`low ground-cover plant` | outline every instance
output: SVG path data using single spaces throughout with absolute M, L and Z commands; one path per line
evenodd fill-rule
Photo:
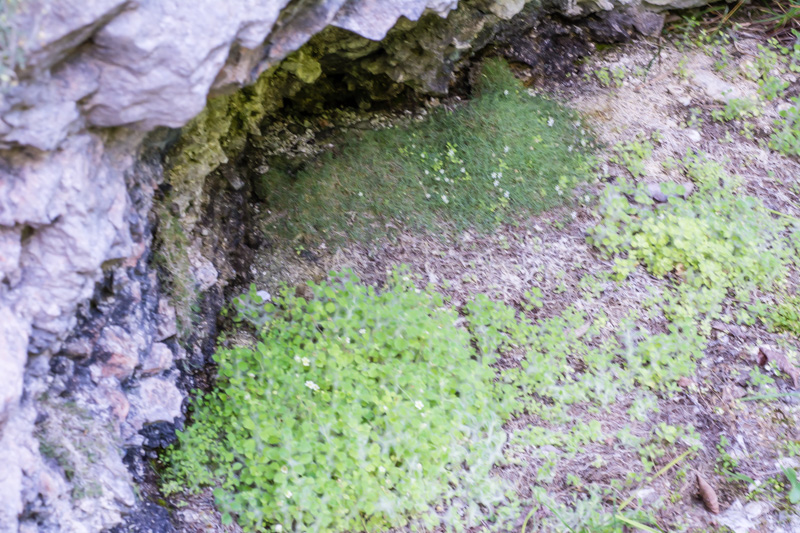
M 589 242 L 614 257 L 616 272 L 623 278 L 639 263 L 656 276 L 674 275 L 682 281 L 668 306 L 673 318 L 682 317 L 692 319 L 701 314 L 715 314 L 729 291 L 735 291 L 745 302 L 754 288 L 773 288 L 785 275 L 794 250 L 783 234 L 785 222 L 772 217 L 757 198 L 735 193 L 737 180 L 726 173 L 722 166 L 699 154 L 689 154 L 683 162 L 687 176 L 697 184 L 697 191 L 687 199 L 682 198 L 683 186 L 661 186 L 670 197 L 666 205 L 655 206 L 643 185 L 636 186 L 626 181 L 608 189 L 600 207 L 602 221 L 590 230 Z
M 324 155 L 294 177 L 276 168 L 263 175 L 257 189 L 275 215 L 267 223 L 267 231 L 313 240 L 327 240 L 348 236 L 362 239 L 384 235 L 389 227 L 402 225 L 412 229 L 432 229 L 439 223 L 488 229 L 501 222 L 557 205 L 567 197 L 572 186 L 588 177 L 591 164 L 591 137 L 576 114 L 548 98 L 530 95 L 502 60 L 490 60 L 484 65 L 474 99 L 453 109 L 437 109 L 427 118 L 377 131 L 369 131 L 350 139 L 338 148 Z
M 787 155 L 796 156 L 800 156 L 800 98 L 792 98 L 793 106 L 787 109 L 780 111 L 780 118 L 776 121 L 774 130 L 770 138 L 769 145 L 772 148 Z
M 450 512 L 424 516 L 425 523 L 469 523 L 481 506 L 484 512 L 503 499 L 502 483 L 488 472 L 501 457 L 506 436 L 501 426 L 513 409 L 514 396 L 502 382 L 495 383 L 494 355 L 475 352 L 469 332 L 456 326 L 457 316 L 436 292 L 417 289 L 408 276 L 396 271 L 380 293 L 346 273 L 311 287 L 314 296 L 307 300 L 286 289 L 272 302 L 261 302 L 255 291 L 239 300 L 240 317 L 258 325 L 257 340 L 251 345 L 220 349 L 214 357 L 219 366 L 218 389 L 198 397 L 193 410 L 196 423 L 179 435 L 180 446 L 170 452 L 167 491 L 213 484 L 217 504 L 224 510 L 226 522 L 234 518 L 249 531 L 270 528 L 301 531 L 374 531 L 406 524 L 410 518 L 424 514 L 434 502 L 443 502 Z

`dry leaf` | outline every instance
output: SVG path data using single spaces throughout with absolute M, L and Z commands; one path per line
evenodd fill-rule
M 681 377 L 677 382 L 677 384 L 681 387 L 686 389 L 687 388 L 691 387 L 694 383 L 690 378 L 685 377 Z
M 763 366 L 770 362 L 775 364 L 779 369 L 791 377 L 794 389 L 798 388 L 798 381 L 800 378 L 800 369 L 790 362 L 784 353 L 768 346 L 760 346 L 758 356 L 758 365 Z
M 699 493 L 708 511 L 715 514 L 719 514 L 720 510 L 717 496 L 714 490 L 709 483 L 708 483 L 697 473 L 697 478 Z

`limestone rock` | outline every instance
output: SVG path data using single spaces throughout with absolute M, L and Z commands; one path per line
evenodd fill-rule
M 145 342 L 143 337 L 137 333 L 130 333 L 119 326 L 113 325 L 104 329 L 95 349 L 106 360 L 102 363 L 101 372 L 102 377 L 114 377 L 121 381 L 123 381 L 131 376 L 134 370 L 139 363 L 139 354 L 145 347 Z
M 153 344 L 150 350 L 142 360 L 140 370 L 142 376 L 152 376 L 168 369 L 172 366 L 173 360 L 173 354 L 169 347 L 161 342 L 158 342 Z
M 176 386 L 174 378 L 150 377 L 140 381 L 138 386 L 129 395 L 131 403 L 131 411 L 127 421 L 134 431 L 138 432 L 146 425 L 161 422 L 167 422 L 171 423 L 182 416 L 181 407 L 184 397 Z
M 175 309 L 166 298 L 160 298 L 158 304 L 157 328 L 155 340 L 160 342 L 176 335 L 177 333 L 177 324 L 176 311 Z

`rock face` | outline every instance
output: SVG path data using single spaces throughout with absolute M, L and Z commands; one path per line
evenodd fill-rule
M 301 98 L 312 83 L 334 83 L 322 71 L 338 73 L 357 98 L 384 98 L 405 87 L 431 93 L 445 93 L 459 62 L 491 40 L 497 27 L 533 6 L 520 0 L 368 0 L 196 0 L 192 2 L 162 2 L 154 0 L 27 0 L 15 19 L 23 36 L 24 65 L 17 66 L 17 81 L 0 92 L 0 531 L 97 531 L 113 527 L 134 504 L 131 474 L 123 467 L 123 448 L 155 448 L 169 443 L 169 429 L 181 423 L 184 388 L 177 369 L 201 349 L 190 347 L 188 357 L 176 342 L 175 310 L 159 294 L 159 282 L 148 266 L 152 239 L 151 200 L 164 189 L 162 152 L 170 145 L 169 184 L 176 189 L 174 210 L 189 231 L 200 220 L 204 177 L 241 151 L 246 136 L 287 96 Z M 213 291 L 220 282 L 214 265 L 190 242 L 191 267 L 197 291 Z M 615 8 L 609 0 L 563 2 L 534 7 L 576 16 Z M 75 454 L 75 441 L 91 434 L 92 462 Z M 166 129 L 186 126 L 178 140 Z M 236 175 L 227 178 L 235 190 Z

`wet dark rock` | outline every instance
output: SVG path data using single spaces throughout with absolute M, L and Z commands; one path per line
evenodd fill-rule
M 153 502 L 145 501 L 137 508 L 137 512 L 127 516 L 125 522 L 111 529 L 109 533 L 173 533 L 177 531 L 170 521 L 170 515 L 168 510 L 164 507 Z
M 149 450 L 158 450 L 165 449 L 177 440 L 176 431 L 176 425 L 173 423 L 163 421 L 145 425 L 139 432 L 144 438 L 143 447 Z

